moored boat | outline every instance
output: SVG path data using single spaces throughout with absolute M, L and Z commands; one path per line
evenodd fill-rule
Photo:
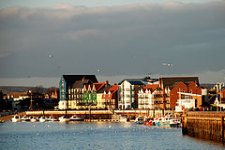
M 46 120 L 47 119 L 43 116 L 42 115 L 39 119 L 39 122 L 45 122 Z
M 174 118 L 170 120 L 170 127 L 180 127 L 181 125 L 181 121 L 178 119 Z
M 21 121 L 24 122 L 29 122 L 30 121 L 30 117 L 25 115 L 26 116 L 21 117 Z
M 30 122 L 37 122 L 37 118 L 35 117 L 31 117 L 30 120 Z
M 66 116 L 63 116 L 59 117 L 58 121 L 59 119 L 59 122 L 67 122 L 71 119 L 70 118 Z
M 75 115 L 73 117 L 72 115 L 69 119 L 69 121 L 84 121 L 84 118 L 79 117 Z
M 134 123 L 139 124 L 144 124 L 144 118 L 142 117 L 137 117 L 134 122 Z
M 12 119 L 10 120 L 13 122 L 20 122 L 21 121 L 21 117 L 18 115 L 14 115 Z
M 120 116 L 119 121 L 122 122 L 128 122 L 129 120 L 130 119 L 126 116 Z
M 51 116 L 48 118 L 47 117 L 47 121 L 52 122 L 58 121 L 59 120 Z

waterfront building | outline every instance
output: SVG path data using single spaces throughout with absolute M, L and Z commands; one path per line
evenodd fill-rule
M 196 102 L 193 104 L 195 104 L 193 108 L 198 107 L 199 109 L 202 105 L 202 88 L 195 82 L 186 83 L 186 84 L 182 82 L 178 82 L 171 88 L 170 97 L 170 107 L 174 110 L 178 102 L 181 104 L 182 103 L 178 101 L 180 100 L 182 99 L 183 101 L 185 100 L 190 102 L 193 103 L 192 101 Z
M 177 106 L 177 101 L 179 97 L 178 91 L 179 92 L 191 92 L 196 94 L 200 94 L 201 90 L 199 85 L 199 81 L 198 77 L 161 77 L 159 80 L 159 86 L 162 90 L 163 96 L 164 109 L 173 109 L 174 111 L 176 104 Z M 199 99 L 199 106 L 200 104 L 201 103 Z M 187 85 L 190 83 L 191 83 L 189 86 Z M 168 106 L 169 103 L 169 108 Z M 195 93 L 196 92 L 198 93 Z
M 159 89 L 159 85 L 157 84 L 147 84 L 147 85 L 142 88 L 142 89 L 138 91 L 138 109 L 155 109 L 155 104 L 158 104 L 156 103 L 157 99 L 156 101 L 155 96 L 157 89 L 158 87 Z
M 119 86 L 117 85 L 112 85 L 105 89 L 104 90 L 102 97 L 103 100 L 106 108 L 109 110 L 113 110 L 118 109 L 118 96 Z
M 106 82 L 99 82 L 87 85 L 84 85 L 84 88 L 82 89 L 83 95 L 82 94 L 83 103 L 82 107 L 84 108 L 88 108 L 86 107 L 89 106 L 93 109 L 101 109 L 105 108 L 103 102 L 102 97 L 101 93 L 102 94 L 101 90 L 108 86 L 108 81 Z
M 145 85 L 143 81 L 143 79 L 124 79 L 119 83 L 120 87 L 120 96 L 118 104 L 119 105 L 119 109 L 134 109 L 138 108 L 138 91 Z
M 98 82 L 96 77 L 94 76 L 96 75 L 63 75 L 60 80 L 59 85 L 59 93 L 60 99 L 58 107 L 60 109 L 75 109 L 79 106 L 83 106 L 86 104 L 84 100 L 84 98 L 82 94 L 84 86 L 88 85 L 92 85 L 94 83 Z

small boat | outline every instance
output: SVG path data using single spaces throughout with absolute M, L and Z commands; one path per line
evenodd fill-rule
M 20 122 L 21 121 L 21 117 L 18 115 L 14 115 L 12 119 L 10 120 L 13 122 Z
M 46 119 L 50 122 L 54 122 L 59 120 L 51 116 L 48 118 Z
M 30 120 L 30 122 L 37 122 L 37 118 L 35 117 L 31 117 Z
M 70 121 L 70 118 L 66 116 L 63 116 L 59 117 L 58 121 L 59 119 L 59 122 L 66 122 Z
M 0 120 L 0 123 L 4 123 L 5 121 L 4 120 Z
M 69 119 L 69 121 L 84 121 L 84 118 L 79 117 L 75 115 L 73 117 L 72 115 Z
M 142 117 L 137 117 L 134 122 L 137 124 L 141 124 L 139 125 L 144 124 L 144 118 Z
M 45 122 L 46 120 L 47 119 L 43 116 L 42 115 L 39 119 L 39 122 Z
M 21 119 L 22 122 L 29 122 L 30 121 L 30 117 L 25 115 L 25 117 L 24 115 Z
M 170 122 L 170 127 L 180 127 L 181 123 L 182 122 L 178 119 L 171 119 Z
M 128 122 L 129 120 L 130 119 L 126 116 L 120 116 L 119 121 L 122 122 Z

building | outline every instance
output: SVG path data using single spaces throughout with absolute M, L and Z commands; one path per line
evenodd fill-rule
M 120 87 L 120 96 L 118 104 L 119 105 L 119 109 L 133 109 L 138 108 L 138 91 L 146 84 L 144 84 L 142 79 L 124 79 L 119 83 Z
M 63 75 L 60 80 L 59 85 L 59 93 L 60 99 L 58 108 L 61 109 L 75 109 L 79 106 L 83 106 L 87 104 L 84 100 L 86 99 L 83 96 L 83 92 L 85 91 L 82 91 L 85 85 L 86 86 L 93 85 L 93 83 L 97 83 L 98 82 L 96 77 L 94 76 L 96 75 Z
M 102 97 L 103 92 L 101 92 L 103 89 L 109 86 L 108 81 L 104 82 L 100 82 L 94 83 L 92 85 L 88 84 L 90 85 L 85 85 L 82 91 L 83 91 L 83 97 L 82 95 L 83 101 L 84 102 L 83 108 L 87 108 L 88 107 L 84 107 L 85 106 L 89 106 L 93 109 L 105 109 L 104 103 Z M 79 107 L 78 109 L 80 109 Z
M 199 85 L 199 81 L 198 77 L 163 77 L 159 79 L 159 86 L 162 90 L 164 97 L 163 95 L 164 101 L 163 99 L 165 109 L 170 109 L 174 110 L 179 98 L 179 96 L 178 92 L 185 92 L 190 93 L 201 94 L 201 89 Z M 201 104 L 201 100 L 199 100 L 198 102 L 200 106 Z M 166 97 L 168 98 L 169 96 L 169 99 L 166 99 Z M 168 106 L 169 103 L 169 108 Z
M 156 109 L 156 104 L 159 104 L 155 102 L 158 100 L 155 97 L 156 93 L 158 93 L 157 90 L 159 87 L 159 85 L 157 84 L 147 84 L 147 85 L 142 88 L 142 89 L 138 91 L 138 109 Z
M 182 101 L 186 100 L 187 102 L 191 102 L 193 105 L 193 101 L 195 102 L 195 106 L 192 108 L 198 107 L 199 109 L 202 105 L 202 89 L 199 85 L 194 82 L 190 82 L 185 84 L 186 83 L 181 82 L 177 82 L 172 88 L 170 94 L 170 107 L 171 109 L 175 109 L 177 102 L 181 101 L 182 104 Z
M 109 110 L 113 110 L 118 109 L 118 96 L 119 86 L 117 85 L 113 85 L 111 86 L 107 87 L 109 88 L 104 89 L 104 91 L 102 95 L 102 100 L 104 101 L 105 107 Z

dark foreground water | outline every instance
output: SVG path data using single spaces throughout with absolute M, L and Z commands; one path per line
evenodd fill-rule
M 165 129 L 140 125 L 135 125 L 132 123 L 74 123 L 70 124 L 56 123 L 14 123 L 8 122 L 0 124 L 0 150 L 44 150 L 48 149 L 61 150 L 177 150 L 221 150 L 225 148 L 221 144 L 200 140 L 195 139 L 187 136 L 182 136 L 181 129 L 173 128 L 175 129 Z

